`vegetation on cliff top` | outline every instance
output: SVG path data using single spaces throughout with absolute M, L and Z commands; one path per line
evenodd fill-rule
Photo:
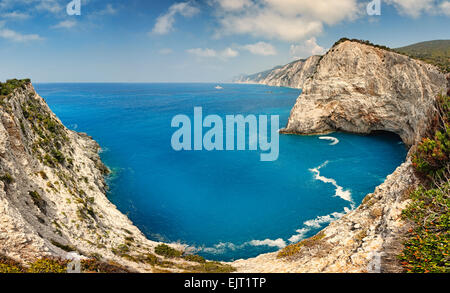
M 340 39 L 336 42 L 335 42 L 331 48 L 331 49 L 344 42 L 347 41 L 355 42 L 366 45 L 392 52 L 395 51 L 387 46 L 374 44 L 367 40 L 354 39 L 350 39 L 345 37 Z
M 403 267 L 407 272 L 422 273 L 432 272 L 449 273 L 450 269 L 450 182 L 450 97 L 441 95 L 438 99 L 439 111 L 429 136 L 424 138 L 413 155 L 413 165 L 417 173 L 423 180 L 423 185 L 410 194 L 411 202 L 403 212 L 403 217 L 411 222 L 413 227 L 408 232 L 408 237 L 404 244 L 404 249 L 399 258 Z
M 57 258 L 45 257 L 37 260 L 25 266 L 18 262 L 10 258 L 0 254 L 0 273 L 66 273 L 70 261 Z M 103 262 L 92 258 L 81 261 L 81 271 L 85 273 L 129 273 L 129 270 L 113 262 Z
M 302 248 L 307 247 L 305 248 L 311 247 L 316 245 L 325 237 L 325 233 L 322 231 L 320 232 L 314 236 L 307 239 L 305 239 L 297 243 L 292 244 L 285 247 L 281 250 L 278 253 L 277 257 L 280 258 L 290 258 L 295 256 L 299 254 L 300 253 Z
M 393 52 L 407 56 L 414 59 L 420 60 L 433 65 L 437 66 L 442 72 L 446 73 L 450 73 L 450 40 L 424 42 L 404 47 L 393 49 L 383 45 L 374 44 L 367 40 L 351 39 L 343 37 L 339 40 L 332 46 L 330 50 L 342 43 L 346 41 L 356 42 L 362 44 L 370 46 L 388 51 Z
M 7 96 L 12 93 L 15 89 L 20 87 L 25 88 L 26 84 L 32 83 L 30 79 L 20 79 L 22 80 L 14 79 L 10 79 L 12 80 L 8 80 L 4 83 L 0 82 L 0 98 L 3 98 Z
M 450 40 L 437 40 L 431 41 L 423 42 L 399 48 L 394 50 L 398 52 L 434 65 L 438 66 L 443 72 L 448 73 L 450 72 Z

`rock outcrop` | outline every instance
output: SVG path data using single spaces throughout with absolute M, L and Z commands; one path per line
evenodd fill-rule
M 437 68 L 429 64 L 389 51 L 356 42 L 346 41 L 332 48 L 321 60 L 313 77 L 305 82 L 303 90 L 291 112 L 289 120 L 284 132 L 306 134 L 323 133 L 333 131 L 342 131 L 365 134 L 378 130 L 383 130 L 393 132 L 399 135 L 407 145 L 411 146 L 422 137 L 431 117 L 434 117 L 436 95 L 446 88 L 446 78 Z
M 427 130 L 436 114 L 435 105 L 437 94 L 447 92 L 447 79 L 436 67 L 408 57 L 372 46 L 350 41 L 345 41 L 332 48 L 319 62 L 316 73 L 304 84 L 303 91 L 292 110 L 284 133 L 311 134 L 338 131 L 344 131 L 356 133 L 368 133 L 379 130 L 397 133 L 407 145 L 412 147 L 404 163 L 392 174 L 371 194 L 367 195 L 360 206 L 340 219 L 332 223 L 315 237 L 305 243 L 298 252 L 289 257 L 278 257 L 278 253 L 263 254 L 255 258 L 233 262 L 239 272 L 397 272 L 401 270 L 396 257 L 402 250 L 402 240 L 408 227 L 406 222 L 401 219 L 401 213 L 408 203 L 407 195 L 420 183 L 411 164 L 411 153 L 415 145 Z
M 302 88 L 306 80 L 310 78 L 315 71 L 317 64 L 321 57 L 322 56 L 311 56 L 310 58 L 295 61 L 283 66 L 279 66 L 267 71 L 262 72 L 251 75 L 238 77 L 235 81 L 237 83 L 262 84 L 272 86 L 288 87 L 297 88 Z
M 1 97 L 0 116 L 0 190 L 0 254 L 25 263 L 47 256 L 62 258 L 66 258 L 68 251 L 74 251 L 82 257 L 93 257 L 116 262 L 132 271 L 150 272 L 155 269 L 144 261 L 159 243 L 148 240 L 106 197 L 104 176 L 107 169 L 102 163 L 98 155 L 99 145 L 87 135 L 68 130 L 51 111 L 45 102 L 35 91 L 32 85 L 28 82 L 6 97 Z

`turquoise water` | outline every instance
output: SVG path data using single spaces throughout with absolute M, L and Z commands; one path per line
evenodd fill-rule
M 192 115 L 194 106 L 202 106 L 204 115 L 217 114 L 223 117 L 228 114 L 261 114 L 280 115 L 280 127 L 284 126 L 300 90 L 257 85 L 240 85 L 224 84 L 222 90 L 215 89 L 216 84 L 37 84 L 36 89 L 66 126 L 74 130 L 88 133 L 103 147 L 102 159 L 114 172 L 108 180 L 110 187 L 109 199 L 124 213 L 151 239 L 185 243 L 193 251 L 210 259 L 227 260 L 252 257 L 262 253 L 274 251 L 285 245 L 313 235 L 347 210 L 356 207 L 367 193 L 371 192 L 405 159 L 406 149 L 397 136 L 385 133 L 363 136 L 340 133 L 329 134 L 340 142 L 336 144 L 316 136 L 280 135 L 280 157 L 275 162 L 260 162 L 260 151 L 239 151 L 211 152 L 205 151 L 175 152 L 170 145 L 171 137 L 175 129 L 171 128 L 171 119 L 178 114 Z

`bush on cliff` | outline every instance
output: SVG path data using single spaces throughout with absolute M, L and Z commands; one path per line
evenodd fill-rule
M 155 248 L 155 253 L 162 256 L 170 258 L 174 258 L 181 257 L 183 253 L 182 252 L 171 247 L 165 244 L 161 244 L 156 247 Z
M 413 155 L 413 164 L 418 174 L 423 180 L 423 185 L 410 194 L 411 202 L 403 212 L 403 218 L 411 221 L 413 227 L 409 231 L 408 237 L 404 244 L 404 249 L 399 257 L 402 265 L 407 272 L 420 273 L 436 272 L 445 273 L 450 273 L 450 214 L 449 210 L 450 202 L 450 97 L 441 95 L 438 100 L 439 107 L 437 122 L 431 131 L 435 134 L 424 138 Z
M 450 215 L 449 211 L 450 201 L 450 183 L 447 182 L 430 190 L 421 187 L 415 191 L 410 196 L 413 202 L 403 212 L 403 217 L 412 221 L 415 228 L 409 230 L 408 240 L 404 244 L 404 249 L 400 257 L 403 266 L 407 272 L 424 273 L 430 272 L 435 273 L 450 273 L 450 235 L 449 231 L 450 225 Z
M 450 157 L 450 96 L 438 96 L 438 112 L 436 125 L 432 131 L 434 135 L 423 138 L 412 158 L 413 165 L 419 174 L 433 180 L 442 177 L 449 165 Z
M 26 84 L 30 83 L 32 81 L 29 79 L 24 79 L 20 80 L 16 79 L 10 79 L 12 80 L 8 80 L 4 83 L 0 82 L 0 96 L 7 96 L 12 93 L 15 89 L 20 87 L 24 88 Z

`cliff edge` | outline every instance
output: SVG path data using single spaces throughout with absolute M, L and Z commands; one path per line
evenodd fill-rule
M 303 90 L 291 112 L 287 126 L 282 132 L 296 134 L 314 134 L 338 131 L 367 134 L 377 130 L 394 132 L 400 136 L 407 146 L 411 147 L 405 162 L 400 166 L 372 193 L 367 195 L 360 206 L 328 226 L 315 236 L 288 247 L 281 252 L 264 254 L 252 259 L 234 261 L 233 265 L 241 272 L 400 272 L 402 269 L 397 258 L 403 248 L 402 244 L 406 232 L 409 228 L 407 223 L 401 219 L 401 214 L 407 205 L 409 193 L 416 188 L 419 182 L 411 162 L 411 152 L 430 127 L 437 114 L 436 107 L 436 96 L 447 91 L 447 81 L 445 75 L 434 66 L 382 48 L 353 41 L 339 42 L 321 59 L 313 76 L 305 82 Z
M 345 41 L 331 48 L 321 60 L 313 77 L 305 82 L 303 90 L 291 112 L 288 123 L 283 132 L 288 133 L 306 134 L 323 133 L 334 131 L 344 131 L 348 132 L 366 134 L 379 130 L 389 131 L 398 134 L 407 145 L 411 146 L 423 136 L 430 119 L 434 116 L 435 111 L 436 95 L 447 88 L 446 77 L 434 66 L 397 53 L 357 42 Z
M 164 271 L 176 272 L 199 269 L 198 264 L 181 258 L 183 247 L 172 244 L 168 246 L 147 239 L 138 228 L 107 199 L 104 176 L 109 171 L 102 163 L 98 154 L 100 147 L 90 136 L 67 129 L 51 111 L 42 97 L 37 94 L 29 80 L 20 81 L 14 80 L 0 86 L 0 169 L 0 259 L 6 257 L 25 266 L 37 260 L 44 258 L 71 259 L 76 254 L 80 259 L 95 260 L 98 266 L 103 267 L 113 264 L 113 271 L 147 272 Z M 160 250 L 158 257 L 154 253 L 158 246 Z
M 305 59 L 295 61 L 283 66 L 278 66 L 270 70 L 250 75 L 241 76 L 233 81 L 237 83 L 256 84 L 262 84 L 272 86 L 288 87 L 297 88 L 302 88 L 305 82 L 312 76 L 321 57 L 316 55 Z

